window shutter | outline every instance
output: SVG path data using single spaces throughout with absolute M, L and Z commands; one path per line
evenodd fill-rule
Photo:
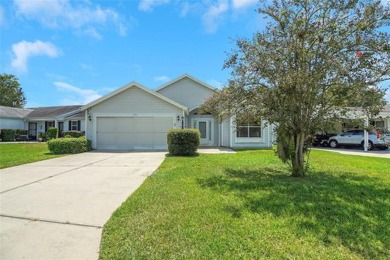
M 79 119 L 78 121 L 78 125 L 77 130 L 80 131 L 81 129 L 81 123 Z
M 68 124 L 68 131 L 71 131 L 72 130 L 71 125 L 71 121 L 69 119 Z
M 45 123 L 45 131 L 43 132 L 47 132 L 48 128 L 47 130 L 48 126 L 48 122 L 46 120 Z

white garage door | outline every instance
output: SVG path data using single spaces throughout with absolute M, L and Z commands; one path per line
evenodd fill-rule
M 167 145 L 166 141 L 167 131 L 173 127 L 173 117 L 97 117 L 97 149 L 166 149 Z

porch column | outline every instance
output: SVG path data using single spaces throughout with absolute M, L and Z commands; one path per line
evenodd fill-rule
M 364 121 L 364 125 L 365 129 L 364 130 L 364 151 L 367 152 L 368 150 L 368 144 L 369 134 L 367 130 L 367 129 L 369 125 L 369 121 L 367 116 Z

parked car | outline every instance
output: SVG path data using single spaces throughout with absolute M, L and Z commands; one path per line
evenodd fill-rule
M 358 147 L 364 147 L 364 130 L 350 130 L 338 135 L 330 137 L 328 142 L 330 147 L 335 148 L 340 146 L 351 147 L 353 146 Z M 376 148 L 383 150 L 387 149 L 388 147 L 384 141 L 378 139 L 376 134 L 374 133 L 369 133 L 368 149 L 372 151 L 375 147 Z
M 387 144 L 390 145 L 390 134 L 383 134 L 381 139 Z
M 337 134 L 333 133 L 323 133 L 321 134 L 316 134 L 312 140 L 312 145 L 316 147 L 317 146 L 321 146 L 326 147 L 330 144 L 328 142 L 329 138 Z

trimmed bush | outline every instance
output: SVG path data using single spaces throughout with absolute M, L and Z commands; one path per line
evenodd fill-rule
M 86 139 L 85 137 L 82 137 L 78 138 L 60 138 L 49 140 L 47 143 L 48 145 L 48 149 L 52 152 L 56 154 L 65 154 L 70 153 L 72 154 L 86 152 L 91 150 L 92 149 L 91 145 L 91 141 Z
M 28 133 L 28 131 L 24 129 L 1 129 L 0 132 L 0 139 L 3 141 L 9 141 L 22 140 L 26 140 L 26 137 Z
M 56 139 L 57 137 L 57 135 L 58 129 L 54 127 L 50 127 L 48 131 L 48 137 L 49 141 L 51 139 Z
M 43 142 L 46 142 L 48 138 L 48 133 L 46 132 L 39 132 L 38 137 L 40 140 L 41 138 Z
M 200 143 L 200 133 L 198 129 L 172 129 L 168 131 L 167 137 L 168 149 L 170 154 L 172 155 L 187 156 L 194 155 Z
M 62 135 L 64 136 L 68 136 L 68 135 L 72 137 L 76 138 L 84 136 L 85 132 L 83 131 L 62 131 Z

